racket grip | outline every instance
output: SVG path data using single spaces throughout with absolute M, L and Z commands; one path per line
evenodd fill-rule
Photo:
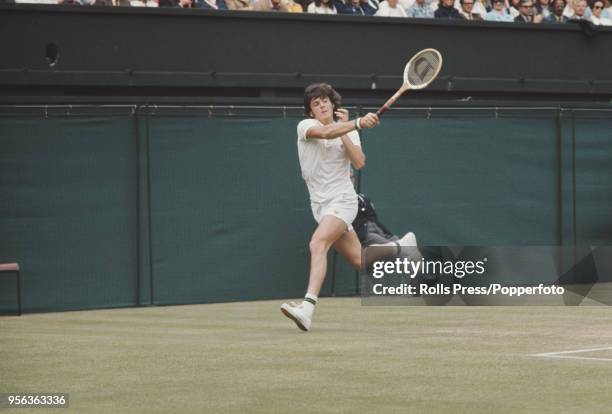
M 387 105 L 383 105 L 376 113 L 377 116 L 380 117 L 381 117 L 384 112 L 388 109 L 388 107 Z

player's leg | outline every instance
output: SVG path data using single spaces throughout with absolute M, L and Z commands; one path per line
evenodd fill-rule
M 311 257 L 311 263 L 307 293 L 313 295 L 318 296 L 326 275 L 327 265 L 327 254 L 332 245 L 346 233 L 347 228 L 347 224 L 342 220 L 337 217 L 330 215 L 325 215 L 321 220 L 311 239 L 309 246 Z
M 414 233 L 408 233 L 401 239 L 395 235 L 388 233 L 375 222 L 368 221 L 364 240 L 364 247 L 376 247 L 376 249 L 368 249 L 365 259 L 366 265 L 370 265 L 374 261 L 394 256 L 407 258 L 412 261 L 419 261 L 422 257 L 417 247 L 417 242 Z
M 317 302 L 319 293 L 325 278 L 327 267 L 327 254 L 331 246 L 346 232 L 347 226 L 346 222 L 339 218 L 331 215 L 325 215 L 320 219 L 319 224 L 312 237 L 309 245 L 311 256 L 311 264 L 308 288 L 304 300 L 301 304 L 289 303 L 285 303 L 281 306 L 281 310 L 288 318 L 292 319 L 301 330 L 308 331 L 311 325 L 314 308 Z
M 362 251 L 361 244 L 355 232 L 356 231 L 350 231 L 346 232 L 334 243 L 334 247 L 344 258 L 351 266 L 358 270 L 361 268 L 361 257 Z

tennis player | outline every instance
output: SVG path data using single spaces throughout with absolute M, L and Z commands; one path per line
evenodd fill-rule
M 313 215 L 318 224 L 309 244 L 311 258 L 308 288 L 303 302 L 299 304 L 294 302 L 284 303 L 281 307 L 282 312 L 296 323 L 299 328 L 305 331 L 310 330 L 314 309 L 326 275 L 327 263 L 327 253 L 332 246 L 354 267 L 359 269 L 361 265 L 361 244 L 351 225 L 357 214 L 358 202 L 357 195 L 350 179 L 350 168 L 360 169 L 364 167 L 366 158 L 362 150 L 358 130 L 365 128 L 373 128 L 380 122 L 376 113 L 369 113 L 363 117 L 349 120 L 348 111 L 340 107 L 341 97 L 330 85 L 323 83 L 309 85 L 304 92 L 304 108 L 309 117 L 301 121 L 297 127 L 297 144 L 301 171 L 309 192 Z

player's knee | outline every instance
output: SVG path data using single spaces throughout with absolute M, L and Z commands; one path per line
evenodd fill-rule
M 309 247 L 311 255 L 313 255 L 326 254 L 329 249 L 330 243 L 326 240 L 325 239 L 313 236 L 309 244 Z

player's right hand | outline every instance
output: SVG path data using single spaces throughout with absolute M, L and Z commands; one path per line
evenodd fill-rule
M 379 124 L 379 120 L 378 116 L 374 113 L 367 113 L 365 116 L 360 119 L 360 126 L 363 128 L 372 128 Z

